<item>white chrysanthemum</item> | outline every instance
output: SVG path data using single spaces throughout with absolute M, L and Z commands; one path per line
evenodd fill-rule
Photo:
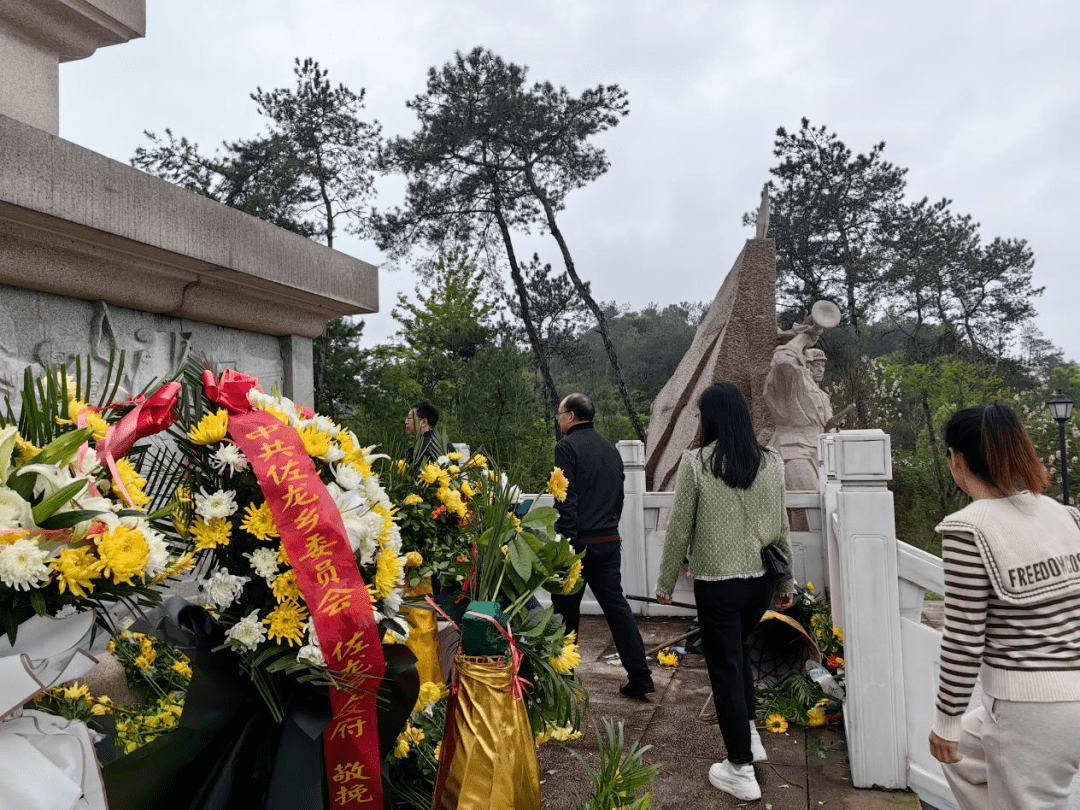
M 364 487 L 368 502 L 372 504 L 377 503 L 386 508 L 390 508 L 391 503 L 385 491 L 381 486 L 377 475 L 370 475 L 364 479 Z
M 53 614 L 53 618 L 60 619 L 67 618 L 79 612 L 74 603 L 67 603 L 62 606 Z
M 403 599 L 403 587 L 395 587 L 390 592 L 383 600 L 383 606 L 391 613 L 397 615 L 400 611 Z M 403 584 L 404 574 L 401 578 Z
M 352 490 L 344 489 L 334 482 L 330 482 L 326 487 L 339 512 L 344 516 L 348 514 L 359 515 L 368 511 L 370 507 L 368 497 L 365 489 L 358 489 Z
M 12 543 L 0 547 L 0 580 L 6 585 L 17 590 L 29 590 L 45 583 L 49 577 L 49 568 L 44 564 L 49 555 L 47 551 L 41 549 L 36 541 L 30 538 L 22 538 Z
M 336 463 L 342 460 L 345 456 L 344 452 L 337 444 L 330 444 L 327 450 L 322 454 L 321 458 L 329 463 Z
M 329 434 L 332 438 L 336 438 L 341 431 L 341 427 L 335 423 L 332 419 L 324 415 L 318 414 L 311 420 L 316 426 L 320 432 Z
M 395 521 L 391 526 L 386 539 L 382 542 L 383 547 L 392 547 L 400 553 L 402 546 L 402 538 L 398 524 Z
M 229 574 L 225 567 L 214 572 L 209 581 L 203 585 L 208 603 L 219 609 L 225 609 L 239 597 L 245 584 L 249 581 L 248 577 Z
M 238 506 L 235 499 L 235 492 L 227 490 L 220 490 L 209 495 L 202 493 L 196 495 L 195 512 L 207 521 L 216 518 L 224 518 L 233 515 L 237 510 Z
M 166 570 L 169 560 L 169 549 L 164 536 L 152 528 L 146 520 L 139 520 L 137 527 L 145 540 L 149 550 L 149 556 L 144 571 L 144 577 L 153 578 L 158 576 Z
M 438 466 L 442 467 L 446 467 L 450 465 L 450 458 L 446 455 L 440 455 L 435 462 Z
M 320 647 L 308 644 L 301 647 L 297 654 L 297 662 L 314 667 L 325 667 L 326 663 Z
M 361 516 L 349 518 L 346 522 L 346 530 L 349 535 L 350 543 L 354 551 L 371 548 L 372 555 L 378 548 L 377 540 L 383 529 L 384 522 L 382 516 L 374 512 L 369 512 Z
M 225 443 L 211 454 L 210 462 L 214 469 L 223 474 L 227 469 L 230 473 L 238 473 L 248 468 L 249 464 L 239 447 L 231 443 Z
M 356 490 L 363 485 L 363 475 L 351 465 L 345 464 L 332 467 L 333 472 L 336 482 L 341 489 L 349 491 Z
M 250 560 L 252 568 L 257 574 L 265 579 L 268 583 L 272 583 L 278 576 L 278 569 L 277 550 L 270 548 L 259 548 L 251 553 L 245 553 L 244 556 Z
M 258 611 L 254 610 L 226 631 L 227 643 L 235 648 L 245 651 L 252 651 L 263 641 L 267 638 L 266 629 L 258 617 Z
M 14 491 L 5 487 L 0 487 L 0 529 L 32 528 L 35 524 L 33 522 L 31 505 Z

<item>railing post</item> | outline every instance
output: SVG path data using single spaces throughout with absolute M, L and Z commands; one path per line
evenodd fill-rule
M 652 596 L 652 587 L 647 581 L 644 509 L 644 496 L 646 489 L 644 442 L 636 440 L 622 440 L 616 444 L 624 465 L 624 501 L 620 524 L 620 534 L 622 538 L 622 581 L 624 593 L 646 596 Z M 633 611 L 642 615 L 649 615 L 647 603 L 631 601 L 630 606 Z
M 852 780 L 856 787 L 904 788 L 907 784 L 907 746 L 897 565 L 897 546 L 892 495 L 886 486 L 891 477 L 890 437 L 879 430 L 846 431 L 821 439 L 822 464 L 825 474 L 826 526 L 832 552 L 830 556 L 834 620 L 844 635 L 847 698 L 844 713 Z

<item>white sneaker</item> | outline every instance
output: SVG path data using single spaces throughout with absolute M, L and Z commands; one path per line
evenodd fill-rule
M 756 726 L 755 721 L 750 720 L 750 739 L 753 762 L 767 761 L 768 757 L 767 753 L 763 745 L 760 735 Z
M 740 799 L 748 801 L 761 799 L 761 789 L 757 782 L 752 764 L 740 765 L 734 765 L 726 760 L 713 764 L 709 771 L 709 781 L 715 787 L 728 794 Z

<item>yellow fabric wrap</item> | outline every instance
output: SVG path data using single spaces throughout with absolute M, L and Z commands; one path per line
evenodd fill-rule
M 440 664 L 438 644 L 438 631 L 436 613 L 432 610 L 416 608 L 404 608 L 403 612 L 411 627 L 409 638 L 405 645 L 413 652 L 417 659 L 416 665 L 420 683 L 432 682 L 443 685 L 444 679 Z M 417 586 L 406 586 L 403 593 L 408 597 L 429 595 L 433 593 L 430 578 L 426 578 Z
M 507 659 L 473 658 L 458 655 L 454 662 L 454 681 L 458 690 L 449 697 L 446 729 L 443 740 L 432 810 L 539 810 L 541 805 L 539 771 L 536 748 L 524 702 L 515 700 L 511 693 L 511 664 Z

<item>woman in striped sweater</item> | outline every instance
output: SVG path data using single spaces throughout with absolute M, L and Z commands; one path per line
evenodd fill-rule
M 945 576 L 945 622 L 935 722 L 930 735 L 931 753 L 944 764 L 943 770 L 962 810 L 1045 810 L 1067 807 L 1072 779 L 1080 768 L 1080 608 L 1080 513 L 1040 494 L 1049 478 L 1021 422 L 1009 408 L 994 404 L 960 410 L 946 424 L 945 437 L 951 473 L 958 486 L 972 498 L 972 504 L 946 518 L 936 529 L 942 533 Z M 982 679 L 983 703 L 972 711 L 966 711 L 977 676 Z

